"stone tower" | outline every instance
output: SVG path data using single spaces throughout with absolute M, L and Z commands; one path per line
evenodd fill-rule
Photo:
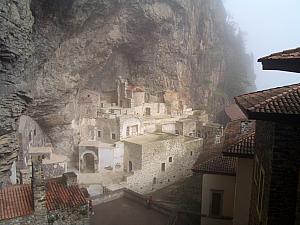
M 42 159 L 43 157 L 39 155 L 40 156 L 32 156 L 32 188 L 33 204 L 34 212 L 35 224 L 38 225 L 46 224 L 48 223 L 47 218 L 46 197 L 46 188 L 43 170 L 42 165 Z

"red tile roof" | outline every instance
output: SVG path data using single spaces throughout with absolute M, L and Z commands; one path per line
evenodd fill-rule
M 265 57 L 259 59 L 258 62 L 262 62 L 263 68 L 265 70 L 278 70 L 292 72 L 300 73 L 300 48 L 296 48 L 296 49 L 287 50 L 282 52 L 275 53 Z
M 31 189 L 31 185 L 14 185 L 6 188 L 0 189 L 0 220 L 4 220 L 9 219 L 16 217 L 20 217 L 29 215 L 33 213 L 32 194 Z
M 46 204 L 47 208 L 49 211 L 66 208 L 71 208 L 87 204 L 87 201 L 84 196 L 80 189 L 77 185 L 74 185 L 66 187 L 62 182 L 54 181 L 48 181 L 47 184 Z
M 296 48 L 294 49 L 287 50 L 280 52 L 274 53 L 268 56 L 260 58 L 258 61 L 259 62 L 261 62 L 265 60 L 276 59 L 292 59 L 296 58 L 300 59 L 300 48 Z
M 291 85 L 255 92 L 239 96 L 234 99 L 239 106 L 247 115 L 249 119 L 271 119 L 271 116 L 278 118 L 280 117 L 291 120 L 294 119 L 300 120 L 300 84 Z
M 248 158 L 253 158 L 254 153 L 255 141 L 255 132 L 253 132 L 242 137 L 235 143 L 225 147 L 223 153 L 226 156 Z
M 233 176 L 236 174 L 236 162 L 237 162 L 236 158 L 223 156 L 222 154 L 219 154 L 199 164 L 197 164 L 193 167 L 192 171 L 194 172 L 208 174 L 230 175 Z
M 17 217 L 21 217 L 29 215 L 33 213 L 32 194 L 31 185 L 25 184 L 23 185 L 13 185 L 0 190 L 0 220 L 5 220 Z M 55 179 L 47 181 L 46 204 L 47 210 L 50 211 L 60 209 L 77 207 L 83 205 L 87 204 L 86 198 L 77 185 L 74 185 L 66 187 L 59 179 Z
M 245 115 L 237 105 L 238 104 L 232 104 L 232 105 L 225 107 L 225 112 L 226 114 L 230 119 L 232 121 L 240 119 L 245 119 L 246 117 Z

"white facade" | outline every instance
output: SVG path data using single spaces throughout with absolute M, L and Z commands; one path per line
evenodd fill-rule
M 251 196 L 252 181 L 253 165 L 253 159 L 242 158 L 238 158 L 237 163 L 236 176 L 208 174 L 203 174 L 202 195 L 202 211 L 201 209 L 202 217 L 202 225 L 217 225 L 221 224 L 228 225 L 248 225 L 249 219 L 249 215 Z M 212 201 L 211 197 L 213 191 L 222 193 L 222 214 L 219 216 L 211 216 L 211 209 Z
M 235 176 L 220 175 L 210 174 L 203 174 L 202 193 L 202 207 L 201 212 L 202 216 L 201 221 L 201 225 L 233 225 L 232 220 L 234 212 L 234 206 L 235 186 L 236 180 Z M 216 216 L 217 215 L 212 215 L 212 195 L 214 192 L 221 193 L 221 202 L 220 200 L 221 207 L 221 211 L 220 215 Z
M 247 159 L 239 158 L 237 162 L 236 184 L 236 188 L 234 204 L 234 215 L 233 224 L 236 225 L 248 225 L 249 219 L 249 215 L 251 196 L 252 179 L 253 165 L 253 159 Z

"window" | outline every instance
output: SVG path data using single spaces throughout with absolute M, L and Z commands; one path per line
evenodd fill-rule
M 116 134 L 114 133 L 112 133 L 111 136 L 114 141 L 116 138 Z
M 243 134 L 249 132 L 252 128 L 252 122 L 250 121 L 242 121 L 240 127 L 240 133 Z
M 165 169 L 165 163 L 162 163 L 161 166 L 161 171 L 163 171 L 164 173 Z
M 157 182 L 157 178 L 155 176 L 153 179 L 153 184 L 154 186 Z
M 88 128 L 90 129 L 89 132 L 89 140 L 94 141 L 95 141 L 96 137 L 95 136 L 95 131 L 93 127 Z
M 190 153 L 191 157 L 193 154 L 192 150 Z
M 210 211 L 210 216 L 222 216 L 223 204 L 223 197 L 224 191 L 221 191 L 211 190 L 211 194 Z
M 28 137 L 30 142 L 32 139 L 32 133 L 30 131 Z
M 172 162 L 173 161 L 172 157 L 169 157 L 169 162 Z
M 36 129 L 34 129 L 34 136 L 36 136 Z
M 126 130 L 126 136 L 129 137 L 130 135 L 130 127 L 127 127 Z
M 131 161 L 129 161 L 129 171 L 130 173 L 133 169 L 133 165 Z
M 102 135 L 100 130 L 98 130 L 98 137 L 99 139 Z
M 101 103 L 101 108 L 105 107 L 104 106 L 104 103 Z
M 147 107 L 146 108 L 146 116 L 150 116 L 151 114 L 151 108 Z
M 177 130 L 175 130 L 175 134 L 179 135 L 179 131 Z
M 260 171 L 259 180 L 258 190 L 257 205 L 257 209 L 259 216 L 261 216 L 261 212 L 263 207 L 264 189 L 264 182 L 265 172 L 263 168 L 261 167 Z

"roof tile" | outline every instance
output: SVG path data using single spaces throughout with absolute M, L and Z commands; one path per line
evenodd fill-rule
M 33 213 L 32 192 L 31 185 L 27 184 L 21 185 L 14 185 L 1 189 L 0 190 L 0 220 L 5 220 L 17 217 L 27 216 Z M 47 180 L 46 205 L 48 211 L 66 208 L 71 208 L 87 204 L 86 198 L 77 185 L 69 186 L 65 186 L 59 179 Z
M 237 162 L 236 158 L 223 156 L 222 154 L 218 154 L 218 155 L 213 157 L 213 158 L 208 159 L 208 160 L 194 166 L 193 171 L 195 172 L 207 174 L 214 174 L 231 175 L 235 175 L 236 173 L 236 166 Z
M 241 157 L 252 158 L 254 154 L 255 140 L 255 132 L 250 133 L 252 134 L 248 134 L 242 137 L 235 143 L 225 147 L 223 153 L 224 155 L 229 156 L 234 156 Z
M 264 113 L 294 115 L 300 115 L 300 84 L 293 84 L 295 85 L 290 85 L 271 89 L 255 92 L 239 96 L 235 98 L 236 101 L 240 108 L 249 115 L 249 113 Z

